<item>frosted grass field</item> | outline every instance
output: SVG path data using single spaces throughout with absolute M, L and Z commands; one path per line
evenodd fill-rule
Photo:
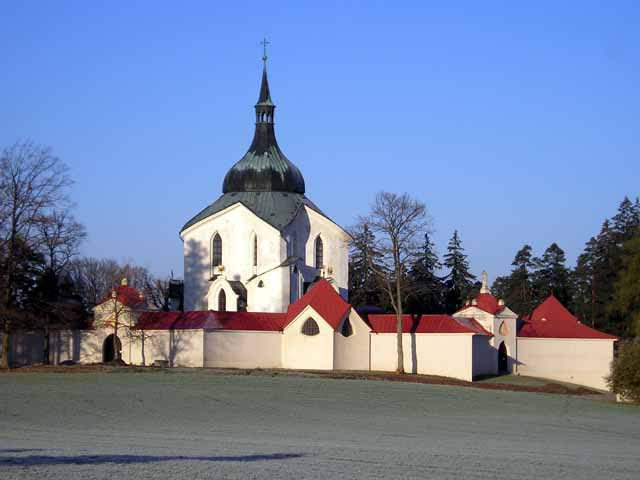
M 0 479 L 114 479 L 287 478 L 291 479 L 378 478 L 399 478 L 640 479 L 640 408 L 606 403 L 584 398 L 442 386 L 356 380 L 341 380 L 287 376 L 225 375 L 204 371 L 156 371 L 136 372 L 125 370 L 114 373 L 13 373 L 0 375 Z

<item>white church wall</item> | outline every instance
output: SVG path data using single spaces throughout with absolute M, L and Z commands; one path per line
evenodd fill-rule
M 602 339 L 572 339 L 519 337 L 517 341 L 518 357 L 518 374 L 546 378 L 578 384 L 602 390 L 608 390 L 605 379 L 610 372 L 610 366 L 613 359 L 614 341 Z
M 351 308 L 348 318 L 352 328 L 352 335 L 346 337 L 341 334 L 342 324 L 334 334 L 334 369 L 339 370 L 369 370 L 370 366 L 370 329 L 357 313 Z
M 286 257 L 286 246 L 278 231 L 258 217 L 242 204 L 236 204 L 185 230 L 182 234 L 184 249 L 185 310 L 206 310 L 208 306 L 206 296 L 209 289 L 211 274 L 211 242 L 217 232 L 222 238 L 222 262 L 225 268 L 221 274 L 228 280 L 238 280 L 244 283 L 256 273 L 265 272 L 278 267 Z M 279 275 L 272 272 L 259 278 L 270 284 L 270 289 L 264 289 L 265 293 L 254 298 L 248 294 L 248 310 L 253 311 L 283 311 L 282 300 L 285 296 L 282 291 L 282 283 L 274 280 Z M 258 268 L 253 268 L 252 242 L 255 234 L 258 240 Z M 288 304 L 288 290 L 285 298 Z
M 420 374 L 445 376 L 470 381 L 473 377 L 473 347 L 471 334 L 416 334 L 404 333 L 403 338 L 403 359 L 405 371 Z M 397 366 L 396 333 L 380 333 L 371 335 L 371 370 L 378 371 L 395 371 Z
M 70 361 L 81 364 L 86 364 L 99 363 L 103 361 L 102 354 L 104 341 L 108 333 L 102 329 L 94 330 L 61 330 L 53 332 L 50 337 L 50 362 L 54 364 L 59 364 L 65 361 Z
M 333 359 L 334 331 L 312 307 L 307 307 L 283 330 L 282 357 L 282 368 L 316 370 L 330 370 L 334 368 Z M 301 330 L 304 323 L 309 318 L 314 319 L 319 329 L 319 334 L 312 336 L 303 335 Z
M 217 330 L 204 332 L 204 367 L 232 368 L 280 368 L 282 364 L 282 333 L 267 331 L 231 331 Z
M 315 254 L 315 241 L 318 235 L 323 239 L 324 256 L 325 275 L 334 279 L 339 289 L 339 293 L 348 301 L 348 245 L 349 237 L 343 229 L 327 218 L 308 207 L 305 207 L 305 211 L 308 216 L 309 222 L 309 233 L 305 248 L 306 265 L 310 266 L 314 266 Z

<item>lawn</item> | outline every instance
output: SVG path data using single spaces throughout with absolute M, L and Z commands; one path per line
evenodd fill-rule
M 322 479 L 347 478 L 498 478 L 635 479 L 640 475 L 640 407 L 613 404 L 591 398 L 382 381 L 350 380 L 282 375 L 232 375 L 204 370 L 153 370 L 117 369 L 92 372 L 57 373 L 49 372 L 0 374 L 0 478 L 52 479 L 131 478 L 139 479 L 260 478 Z

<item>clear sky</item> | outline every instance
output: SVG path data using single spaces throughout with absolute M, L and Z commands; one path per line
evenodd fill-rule
M 539 254 L 554 240 L 565 249 L 571 264 L 606 216 L 612 215 L 623 196 L 640 194 L 640 1 L 464 2 L 146 2 L 6 1 L 0 2 L 0 146 L 25 138 L 50 146 L 72 169 L 76 215 L 89 229 L 83 254 L 135 261 L 160 275 L 182 274 L 181 225 L 220 195 L 224 173 L 247 151 L 253 133 L 253 107 L 258 95 L 262 51 L 259 42 L 265 34 L 270 41 L 269 71 L 279 145 L 305 176 L 308 196 L 338 223 L 347 226 L 366 211 L 376 191 L 408 192 L 426 203 L 433 218 L 434 239 L 441 255 L 453 230 L 458 229 L 476 275 L 486 268 L 492 278 L 508 271 L 515 252 L 526 242 Z

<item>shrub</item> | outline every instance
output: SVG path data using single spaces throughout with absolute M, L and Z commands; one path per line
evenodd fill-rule
M 640 339 L 635 341 L 622 344 L 617 358 L 613 361 L 610 375 L 607 379 L 608 385 L 614 393 L 620 394 L 623 398 L 640 403 Z

